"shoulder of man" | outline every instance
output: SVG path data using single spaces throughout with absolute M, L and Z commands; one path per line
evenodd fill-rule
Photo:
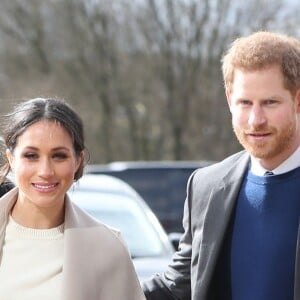
M 219 162 L 213 164 L 209 166 L 195 170 L 191 177 L 195 180 L 200 179 L 205 179 L 205 181 L 209 181 L 213 182 L 217 181 L 222 178 L 227 174 L 228 174 L 242 164 L 242 165 L 246 166 L 249 162 L 250 156 L 247 151 L 243 150 L 230 156 Z

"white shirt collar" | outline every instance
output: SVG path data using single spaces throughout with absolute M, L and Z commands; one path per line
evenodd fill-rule
M 300 166 L 300 146 L 299 146 L 292 155 L 283 162 L 277 167 L 274 169 L 268 171 L 271 171 L 276 175 L 285 173 L 294 169 Z M 261 166 L 259 162 L 255 157 L 251 156 L 251 170 L 254 174 L 259 176 L 263 176 L 267 170 L 263 167 Z

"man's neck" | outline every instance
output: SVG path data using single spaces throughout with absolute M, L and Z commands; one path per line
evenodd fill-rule
M 267 170 L 273 171 L 276 175 L 277 174 L 285 173 L 300 166 L 300 147 L 298 147 L 285 159 L 281 160 L 276 163 L 264 163 L 264 161 L 259 159 L 252 156 L 251 157 L 251 169 L 255 174 L 260 175 L 265 174 L 263 173 Z

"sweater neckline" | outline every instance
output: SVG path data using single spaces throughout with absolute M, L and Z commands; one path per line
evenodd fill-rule
M 285 173 L 279 174 L 278 175 L 264 176 L 254 174 L 249 168 L 247 178 L 252 181 L 261 184 L 274 183 L 278 183 L 278 182 L 282 183 L 284 179 L 284 181 L 292 180 L 295 178 L 300 177 L 300 167 L 299 167 Z
M 56 227 L 48 229 L 39 229 L 26 227 L 19 224 L 15 221 L 11 215 L 9 215 L 9 218 L 7 226 L 6 231 L 11 234 L 16 235 L 23 238 L 30 239 L 54 239 L 61 238 L 64 232 L 64 223 Z

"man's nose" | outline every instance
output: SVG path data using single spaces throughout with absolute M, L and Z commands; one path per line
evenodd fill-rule
M 264 109 L 259 105 L 253 105 L 253 107 L 251 109 L 249 117 L 248 122 L 251 127 L 257 127 L 262 125 L 266 123 L 267 121 L 266 115 Z

